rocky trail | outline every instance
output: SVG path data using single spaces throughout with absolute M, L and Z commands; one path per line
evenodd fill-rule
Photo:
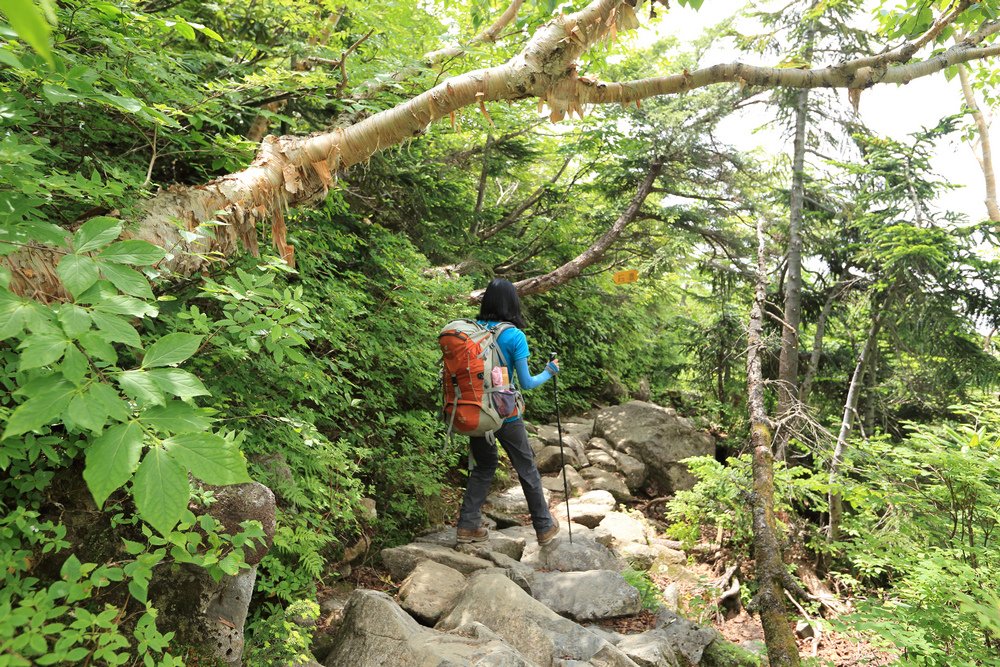
M 637 401 L 601 411 L 592 419 L 576 419 L 563 423 L 563 441 L 571 498 L 564 502 L 557 432 L 555 426 L 530 427 L 539 470 L 553 474 L 544 481 L 563 531 L 552 543 L 540 548 L 526 520 L 527 507 L 519 484 L 490 496 L 484 512 L 492 529 L 488 541 L 457 546 L 454 528 L 441 528 L 406 545 L 383 550 L 378 557 L 399 589 L 395 597 L 376 590 L 358 589 L 341 598 L 324 600 L 324 611 L 335 617 L 321 663 L 329 667 L 463 665 L 515 667 L 741 667 L 761 664 L 758 655 L 726 640 L 719 632 L 677 615 L 677 588 L 656 611 L 644 610 L 642 594 L 633 583 L 640 572 L 667 578 L 684 569 L 687 558 L 677 543 L 663 538 L 643 516 L 620 505 L 650 492 L 668 494 L 694 483 L 680 460 L 689 456 L 714 454 L 714 441 L 672 410 Z M 615 623 L 627 634 L 610 629 Z

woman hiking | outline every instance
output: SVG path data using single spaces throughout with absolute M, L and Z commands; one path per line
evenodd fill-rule
M 491 281 L 483 295 L 477 321 L 490 330 L 502 323 L 511 323 L 497 336 L 497 344 L 507 365 L 508 376 L 513 379 L 515 370 L 521 389 L 532 389 L 542 384 L 559 372 L 558 359 L 552 359 L 541 373 L 532 377 L 529 371 L 527 361 L 530 354 L 526 337 L 522 330 L 524 326 L 520 301 L 515 287 L 509 280 L 497 278 Z M 554 539 L 560 530 L 559 523 L 550 513 L 544 497 L 540 474 L 535 464 L 533 451 L 529 445 L 526 429 L 520 413 L 506 419 L 494 435 L 504 449 L 517 473 L 528 505 L 539 545 L 546 545 Z M 494 442 L 487 437 L 470 437 L 470 443 L 473 462 L 457 525 L 457 540 L 460 544 L 488 540 L 488 529 L 482 525 L 480 510 L 486 499 L 498 464 L 498 453 Z

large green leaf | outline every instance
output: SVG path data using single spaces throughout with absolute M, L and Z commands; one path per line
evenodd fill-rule
M 158 313 L 158 309 L 154 306 L 133 297 L 125 295 L 117 295 L 104 298 L 96 302 L 94 307 L 95 311 L 123 315 L 138 317 L 155 317 Z
M 47 424 L 56 422 L 64 409 L 68 406 L 77 389 L 73 384 L 61 378 L 57 380 L 46 378 L 45 388 L 40 391 L 32 392 L 33 396 L 16 408 L 9 418 L 1 439 L 16 436 L 39 428 Z
M 197 432 L 207 430 L 211 424 L 211 420 L 202 409 L 181 401 L 172 400 L 161 406 L 151 407 L 140 414 L 140 420 L 163 432 L 174 434 Z
M 91 257 L 71 254 L 66 254 L 59 262 L 56 268 L 56 272 L 71 295 L 77 297 L 96 283 L 99 278 L 98 265 Z
M 64 377 L 71 382 L 77 385 L 81 383 L 86 376 L 89 366 L 87 359 L 79 350 L 76 345 L 70 344 L 66 348 L 60 369 Z
M 0 292 L 0 341 L 18 334 L 23 330 L 26 319 L 31 309 L 31 304 L 25 299 L 18 297 L 3 288 Z
M 124 392 L 141 403 L 155 405 L 164 403 L 164 394 L 145 370 L 131 370 L 120 373 L 118 377 L 119 384 Z
M 176 364 L 185 361 L 197 351 L 201 343 L 202 336 L 184 333 L 173 333 L 162 337 L 149 347 L 143 357 L 142 368 L 151 368 Z
M 68 336 L 75 338 L 87 331 L 91 328 L 91 320 L 90 316 L 85 309 L 75 304 L 67 303 L 58 307 L 58 318 L 64 330 Z
M 147 452 L 135 475 L 132 487 L 132 492 L 140 516 L 164 536 L 177 524 L 184 512 L 190 495 L 190 488 L 186 470 L 167 454 L 163 448 L 156 447 Z
M 135 470 L 142 450 L 143 432 L 140 424 L 134 423 L 120 424 L 110 428 L 102 435 L 93 441 L 86 451 L 84 477 L 98 507 L 101 508 L 108 496 L 127 482 Z
M 102 404 L 92 396 L 88 394 L 77 394 L 72 398 L 65 415 L 68 420 L 78 426 L 94 432 L 100 431 L 104 426 L 107 420 L 107 413 Z
M 225 485 L 251 481 L 247 472 L 246 463 L 237 447 L 220 436 L 209 433 L 192 433 L 172 437 L 164 442 L 165 448 L 169 454 L 188 469 L 192 474 L 208 484 Z
M 33 334 L 24 339 L 19 346 L 21 353 L 19 369 L 24 370 L 42 367 L 51 364 L 62 357 L 68 342 L 62 334 L 44 334 Z
M 123 400 L 118 392 L 110 385 L 100 382 L 94 382 L 90 388 L 89 393 L 93 395 L 94 399 L 100 402 L 104 410 L 114 419 L 120 421 L 124 421 L 128 419 L 130 412 L 128 404 Z
M 106 217 L 95 217 L 81 226 L 74 235 L 73 240 L 75 252 L 80 253 L 95 250 L 112 242 L 122 233 L 122 221 Z
M 121 264 L 148 265 L 158 262 L 165 256 L 164 250 L 157 246 L 146 241 L 134 239 L 114 243 L 102 250 L 99 256 L 102 260 Z
M 124 293 L 144 299 L 150 299 L 154 298 L 149 282 L 141 273 L 124 265 L 108 263 L 101 263 L 100 269 L 103 276 Z
M 172 368 L 158 368 L 150 370 L 148 374 L 159 388 L 168 393 L 183 399 L 210 394 L 198 377 L 184 370 Z
M 11 27 L 20 37 L 45 58 L 50 65 L 55 65 L 50 44 L 50 35 L 51 29 L 44 15 L 43 9 L 35 4 L 30 0 L 0 0 L 0 10 L 6 17 Z
M 113 346 L 104 338 L 104 334 L 96 331 L 89 331 L 79 336 L 79 340 L 85 352 L 93 358 L 113 364 L 117 362 L 117 353 Z
M 135 348 L 141 348 L 141 341 L 137 330 L 123 318 L 116 315 L 101 312 L 95 310 L 91 314 L 94 324 L 104 333 L 107 340 L 116 342 L 120 342 Z

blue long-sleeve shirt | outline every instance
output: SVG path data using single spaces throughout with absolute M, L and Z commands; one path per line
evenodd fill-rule
M 538 387 L 551 378 L 552 374 L 547 368 L 537 375 L 531 375 L 527 362 L 530 352 L 525 334 L 518 327 L 512 326 L 503 331 L 499 336 L 497 342 L 507 362 L 508 375 L 513 379 L 515 370 L 518 383 L 521 388 L 528 390 Z M 501 322 L 479 320 L 480 324 L 490 329 L 496 327 Z

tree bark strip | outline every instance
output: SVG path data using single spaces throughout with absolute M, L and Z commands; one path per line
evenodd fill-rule
M 193 275 L 243 247 L 252 251 L 257 247 L 257 225 L 273 221 L 287 208 L 322 201 L 339 171 L 368 159 L 373 153 L 422 134 L 431 123 L 466 107 L 492 101 L 535 97 L 549 105 L 555 122 L 591 103 L 634 102 L 653 95 L 672 94 L 724 81 L 757 86 L 864 88 L 879 82 L 903 83 L 956 64 L 1000 54 L 1000 45 L 981 47 L 982 41 L 1000 30 L 1000 21 L 987 22 L 967 39 L 924 61 L 895 66 L 908 51 L 902 49 L 815 70 L 756 67 L 738 63 L 718 65 L 688 73 L 621 83 L 605 83 L 577 74 L 577 60 L 588 48 L 609 37 L 613 27 L 620 33 L 640 26 L 632 6 L 622 0 L 595 0 L 576 13 L 557 16 L 536 31 L 522 51 L 505 63 L 451 77 L 410 100 L 346 127 L 307 137 L 266 137 L 256 158 L 248 168 L 195 187 L 169 187 L 144 203 L 125 236 L 149 240 L 170 252 L 159 268 L 166 274 Z M 66 294 L 53 269 L 63 251 L 35 244 L 1 258 L 12 274 L 11 290 L 43 300 L 63 299 Z
M 765 238 L 762 221 L 758 221 L 758 262 L 755 297 L 749 317 L 747 366 L 748 404 L 751 428 L 753 490 L 752 499 L 753 549 L 758 591 L 750 607 L 759 614 L 764 633 L 769 664 L 773 667 L 798 666 L 800 662 L 794 634 L 785 611 L 784 583 L 787 573 L 777 536 L 774 512 L 774 482 L 771 426 L 764 407 L 764 383 L 762 373 L 762 357 L 764 353 L 763 329 L 766 295 L 766 280 Z

